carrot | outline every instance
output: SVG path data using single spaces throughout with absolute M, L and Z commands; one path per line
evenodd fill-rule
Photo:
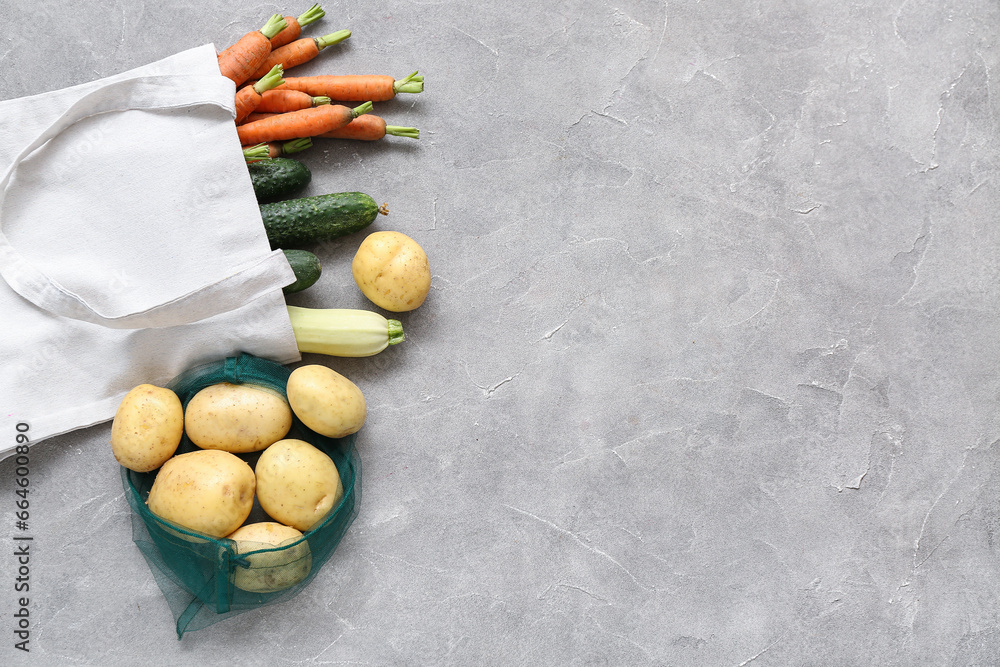
M 265 118 L 281 114 L 270 112 L 263 112 L 255 111 L 248 115 L 240 124 L 244 124 Z
M 285 18 L 275 13 L 260 30 L 247 33 L 242 37 L 236 43 L 218 55 L 218 64 L 223 75 L 233 80 L 237 86 L 247 80 L 257 70 L 270 54 L 271 50 L 270 39 L 286 26 Z
M 252 145 L 264 142 L 283 141 L 299 138 L 316 136 L 347 125 L 353 119 L 371 110 L 373 103 L 367 102 L 353 109 L 342 105 L 327 104 L 277 115 L 237 126 L 237 130 L 241 145 Z
M 285 155 L 290 155 L 310 148 L 313 144 L 311 138 L 303 138 L 285 142 L 275 142 L 263 143 L 252 146 L 243 146 L 243 153 L 247 162 L 263 160 L 275 158 Z
M 283 72 L 281 65 L 275 65 L 267 74 L 251 86 L 246 86 L 237 91 L 235 98 L 236 112 L 235 123 L 240 123 L 259 106 L 262 99 L 262 95 L 283 82 L 282 76 Z
M 264 143 L 262 143 L 252 146 L 244 146 L 242 151 L 246 162 L 249 163 L 270 158 L 268 144 Z
M 251 78 L 261 76 L 276 64 L 281 64 L 286 69 L 305 63 L 315 58 L 323 48 L 339 43 L 351 36 L 350 30 L 342 30 L 316 38 L 307 38 L 299 39 L 272 51 L 251 76 Z
M 423 77 L 414 72 L 403 80 L 394 80 L 391 76 L 379 75 L 325 75 L 302 77 L 287 77 L 280 89 L 292 89 L 319 96 L 326 96 L 337 101 L 353 101 L 370 100 L 374 102 L 392 100 L 397 93 L 420 93 L 423 89 Z
M 262 94 L 262 98 L 257 108 L 261 112 L 276 112 L 280 113 L 308 108 L 331 103 L 330 97 L 318 96 L 312 96 L 304 92 L 292 90 L 268 90 Z
M 387 135 L 415 138 L 419 138 L 419 129 L 410 127 L 388 126 L 383 118 L 371 114 L 367 114 L 352 120 L 347 126 L 319 135 L 326 138 L 348 139 L 370 141 L 375 141 L 383 138 Z
M 296 153 L 310 148 L 313 144 L 311 138 L 306 137 L 284 142 L 271 142 L 267 144 L 269 149 L 269 156 L 273 158 Z
M 284 17 L 287 25 L 283 30 L 270 39 L 272 50 L 278 48 L 295 40 L 300 37 L 302 28 L 322 18 L 325 14 L 324 10 L 318 4 L 314 4 L 305 12 L 297 17 L 287 16 Z

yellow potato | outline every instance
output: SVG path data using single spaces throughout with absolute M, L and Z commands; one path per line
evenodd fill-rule
M 391 231 L 381 231 L 370 234 L 361 244 L 352 262 L 352 272 L 357 285 L 365 296 L 379 307 L 395 312 L 411 311 L 422 305 L 428 295 L 431 284 L 431 273 L 426 253 L 416 241 L 402 233 Z
M 172 457 L 160 468 L 147 499 L 148 509 L 158 516 L 188 529 L 215 537 L 223 537 L 233 532 L 245 521 L 252 509 L 256 482 L 253 470 L 248 464 L 234 454 L 217 450 L 199 450 Z
M 246 556 L 250 568 L 236 567 L 233 584 L 240 589 L 252 592 L 276 592 L 293 586 L 308 577 L 311 567 L 311 553 L 308 542 L 304 540 L 279 551 L 267 551 Z M 289 545 L 304 537 L 299 530 L 276 522 L 261 522 L 244 525 L 227 537 L 237 542 L 236 548 L 239 554 Z
M 183 408 L 177 395 L 172 390 L 143 383 L 129 391 L 119 405 L 114 418 L 111 431 L 111 441 L 112 451 L 117 461 L 124 467 L 137 472 L 149 472 L 159 467 L 174 454 L 182 438 L 184 422 Z
M 201 389 L 188 403 L 185 414 L 185 428 L 191 441 L 200 448 L 221 450 L 233 453 L 243 453 L 259 451 L 285 437 L 292 425 L 292 413 L 288 404 L 280 394 L 258 386 L 221 383 Z
M 275 520 L 304 532 L 319 522 L 339 503 L 343 493 L 343 487 L 337 467 L 330 457 L 309 443 L 295 439 L 286 439 L 274 444 L 261 454 L 255 469 L 257 481 L 257 498 L 262 509 Z
M 364 424 L 366 417 L 366 403 L 363 393 L 353 382 L 330 368 L 320 365 L 305 365 L 292 370 L 286 385 L 286 393 L 293 412 L 307 427 L 320 434 L 328 437 L 339 438 L 357 432 Z

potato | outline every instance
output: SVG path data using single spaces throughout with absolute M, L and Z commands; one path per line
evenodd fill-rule
M 292 370 L 286 385 L 286 393 L 293 412 L 307 427 L 324 436 L 338 438 L 357 432 L 364 424 L 366 417 L 366 403 L 363 393 L 353 382 L 330 368 L 320 365 L 305 365 Z
M 117 409 L 111 428 L 111 444 L 114 457 L 124 467 L 137 472 L 149 472 L 159 467 L 174 454 L 182 438 L 184 422 L 183 408 L 179 398 L 172 390 L 142 383 L 128 392 Z
M 303 581 L 310 573 L 312 557 L 308 542 L 304 541 L 281 551 L 270 551 L 246 556 L 250 568 L 237 567 L 234 573 L 233 584 L 242 590 L 265 593 L 283 590 Z M 293 543 L 304 536 L 299 530 L 276 522 L 261 522 L 244 525 L 227 537 L 237 542 L 236 549 L 239 554 L 265 549 L 271 549 Z
M 284 398 L 278 393 L 265 388 L 244 384 L 221 383 L 206 387 L 195 394 L 188 403 L 185 414 L 185 426 L 188 436 L 194 444 L 203 449 L 214 449 L 235 453 L 243 453 L 259 451 L 285 437 L 292 426 L 292 412 Z
M 175 456 L 164 463 L 157 474 L 147 499 L 148 508 L 156 515 L 185 528 L 214 537 L 223 537 L 233 532 L 246 520 L 252 508 L 256 483 L 254 473 L 248 464 L 234 454 L 217 450 L 199 450 Z
M 323 519 L 339 502 L 344 492 L 338 469 L 330 457 L 310 443 L 295 439 L 286 439 L 274 444 L 261 454 L 255 469 L 257 480 L 257 498 L 262 509 L 275 520 L 304 532 Z
M 361 244 L 352 262 L 352 271 L 355 281 L 363 294 L 377 306 L 393 312 L 411 311 L 423 304 L 429 292 L 431 284 L 431 273 L 426 253 L 413 239 L 401 233 L 392 231 L 380 231 L 368 235 Z

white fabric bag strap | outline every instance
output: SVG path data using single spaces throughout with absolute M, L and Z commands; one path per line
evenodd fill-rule
M 236 268 L 226 278 L 168 302 L 137 312 L 99 312 L 84 299 L 58 283 L 28 261 L 9 241 L 3 231 L 3 220 L 0 218 L 0 275 L 14 291 L 37 306 L 56 315 L 98 324 L 111 328 L 132 329 L 174 326 L 190 323 L 246 305 L 249 293 L 256 296 L 274 288 L 275 267 L 286 263 L 280 250 Z M 217 106 L 234 112 L 234 83 L 221 75 L 188 75 L 181 77 L 170 75 L 150 75 L 111 82 L 83 95 L 18 153 L 0 179 L 0 211 L 10 182 L 19 163 L 35 150 L 78 121 L 103 113 L 133 110 L 166 110 L 208 105 Z

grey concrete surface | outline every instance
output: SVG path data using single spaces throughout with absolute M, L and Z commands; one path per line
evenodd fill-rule
M 131 538 L 129 513 L 103 424 L 31 447 L 33 544 L 30 655 L 14 650 L 14 463 L 0 461 L 0 663 L 23 665 L 631 665 L 751 667 L 794 665 L 996 665 L 1000 659 L 1000 455 L 998 151 L 996 79 L 1000 9 L 994 0 L 774 1 L 470 2 L 322 2 L 328 15 L 313 32 L 352 29 L 352 39 L 307 69 L 426 75 L 426 91 L 382 106 L 391 124 L 418 126 L 422 138 L 361 145 L 330 142 L 302 156 L 315 173 L 310 192 L 361 190 L 390 203 L 392 214 L 377 225 L 414 236 L 430 254 L 434 285 L 426 305 L 403 317 L 407 342 L 369 360 L 309 358 L 350 376 L 368 396 L 369 419 L 358 440 L 365 469 L 361 512 L 332 560 L 295 600 L 223 621 L 177 640 L 168 607 Z M 304 10 L 265 3 L 149 1 L 45 5 L 4 1 L 0 61 L 3 99 L 33 94 L 109 75 L 206 42 L 228 43 L 275 11 Z M 348 263 L 360 237 L 323 246 L 324 277 L 291 303 L 316 306 L 367 307 L 350 278 Z

